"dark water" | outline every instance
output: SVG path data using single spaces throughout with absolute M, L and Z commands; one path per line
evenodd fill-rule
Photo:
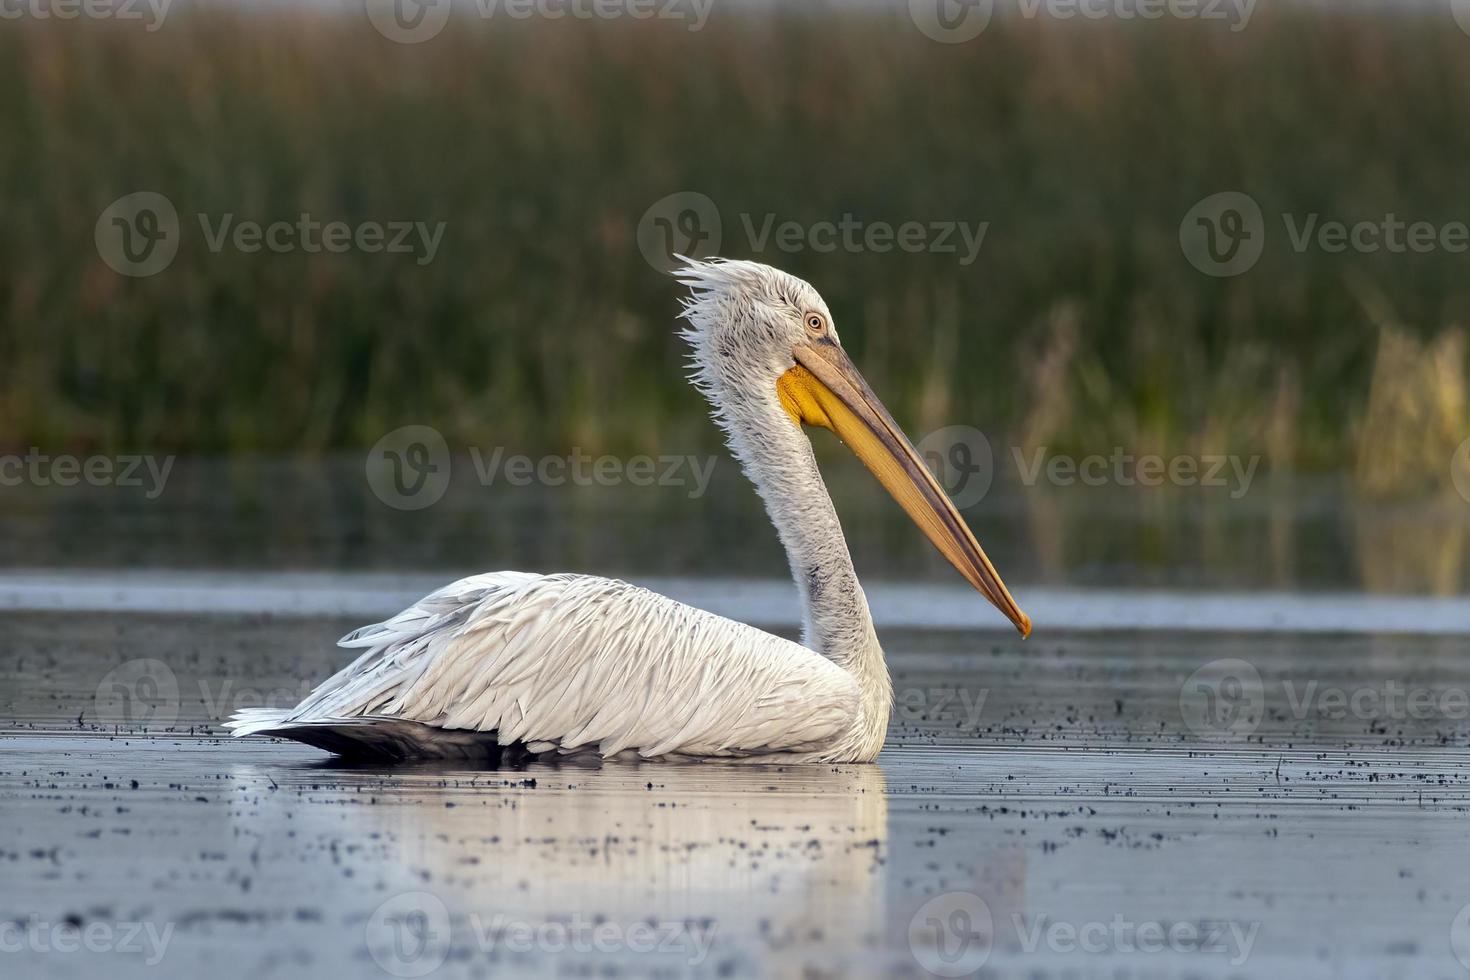
M 721 454 L 650 454 L 652 486 L 635 485 L 616 467 L 610 480 L 597 481 L 593 462 L 583 468 L 588 485 L 573 483 L 576 470 L 552 471 L 560 485 L 510 485 L 502 464 L 487 481 L 470 457 L 454 456 L 441 496 L 420 510 L 396 510 L 373 493 L 363 455 L 293 461 L 277 459 L 177 459 L 156 495 L 145 474 L 137 487 L 0 486 L 0 567 L 185 568 L 479 571 L 500 568 L 645 576 L 785 577 L 784 557 L 752 491 L 734 464 Z M 1012 470 L 1000 469 L 984 497 L 963 511 L 1003 575 L 1013 584 L 1298 591 L 1339 590 L 1447 595 L 1469 592 L 1470 503 L 1455 495 L 1399 502 L 1361 500 L 1346 479 L 1287 480 L 1259 474 L 1247 487 L 1024 485 Z M 822 461 L 858 566 L 865 579 L 954 582 L 954 575 L 865 471 L 839 448 Z
M 735 481 L 691 501 L 660 489 L 596 488 L 506 493 L 455 485 L 435 507 L 411 513 L 387 509 L 349 475 L 278 463 L 189 470 L 157 501 L 93 492 L 7 495 L 0 587 L 0 975 L 22 977 L 594 976 L 1455 977 L 1470 973 L 1470 606 L 1458 593 L 1457 511 L 1357 507 L 1331 486 L 1248 496 L 1227 506 L 1176 495 L 1145 502 L 1106 495 L 1039 502 L 999 487 L 971 512 L 980 535 L 1039 625 L 1024 643 L 926 554 L 927 546 L 863 483 L 833 480 L 870 592 L 898 698 L 887 746 L 877 766 L 801 768 L 643 765 L 515 770 L 341 768 L 304 746 L 219 738 L 219 722 L 237 708 L 291 703 L 346 659 L 334 639 L 461 572 L 494 567 L 571 568 L 633 575 L 699 604 L 793 636 L 797 618 L 781 559 L 748 492 Z
M 0 652 L 6 665 L 0 771 L 0 923 L 10 923 L 7 976 L 127 976 L 930 976 L 927 967 L 986 976 L 1458 976 L 1470 951 L 1470 867 L 1462 830 L 1470 814 L 1470 673 L 1461 636 L 1075 631 L 1023 642 L 1002 631 L 885 630 L 898 702 L 887 748 L 877 766 L 800 768 L 640 765 L 506 771 L 337 769 L 311 748 L 216 738 L 217 722 L 237 707 L 289 702 L 344 659 L 330 644 L 359 618 L 288 615 L 9 612 Z M 96 949 L 55 950 L 69 923 L 95 929 Z

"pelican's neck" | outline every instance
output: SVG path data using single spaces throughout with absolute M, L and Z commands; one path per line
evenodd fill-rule
M 745 415 L 745 425 L 730 416 L 731 446 L 763 500 L 785 550 L 802 603 L 804 619 L 803 643 L 854 675 L 863 693 L 865 711 L 881 731 L 886 728 L 891 701 L 891 685 L 866 598 L 857 578 L 837 514 L 816 463 L 810 440 L 780 407 L 774 396 L 755 418 Z

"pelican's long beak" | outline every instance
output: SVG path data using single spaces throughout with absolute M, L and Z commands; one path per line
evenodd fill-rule
M 796 422 L 828 428 L 844 441 L 894 498 L 948 561 L 1013 623 L 1024 638 L 1032 632 L 1031 620 L 1018 606 L 963 518 L 920 458 L 915 449 L 840 346 L 825 338 L 802 344 L 794 350 L 796 365 L 779 378 L 778 390 L 783 407 Z

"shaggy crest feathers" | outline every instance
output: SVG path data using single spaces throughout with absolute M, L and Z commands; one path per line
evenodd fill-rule
M 717 258 L 698 260 L 679 255 L 675 257 L 685 264 L 674 271 L 675 278 L 692 290 L 692 295 L 683 299 L 683 314 L 687 320 L 705 302 L 714 297 L 773 303 L 782 302 L 789 307 L 814 299 L 820 303 L 820 298 L 808 283 L 773 267 L 752 261 Z M 685 330 L 686 336 L 693 331 Z
M 816 310 L 832 321 L 827 306 L 815 289 L 805 281 L 767 265 L 750 261 L 721 259 L 698 260 L 677 256 L 684 264 L 672 273 L 678 281 L 690 288 L 690 295 L 682 298 L 680 317 L 689 324 L 679 334 L 693 347 L 696 359 L 705 360 L 711 341 L 723 340 L 728 344 L 717 353 L 727 356 L 756 353 L 757 346 L 768 348 L 782 340 L 798 340 L 801 336 L 800 319 L 805 312 Z
M 712 404 L 712 417 L 726 435 L 727 442 L 743 464 L 748 462 L 737 430 L 751 431 L 760 427 L 749 424 L 769 417 L 768 408 L 775 404 L 775 381 L 794 364 L 792 348 L 805 339 L 803 323 L 805 312 L 820 312 L 827 320 L 831 337 L 838 338 L 825 302 L 809 283 L 767 265 L 750 261 L 715 258 L 704 260 L 675 256 L 685 264 L 674 271 L 675 279 L 690 288 L 690 294 L 681 298 L 680 318 L 686 322 L 679 335 L 691 346 L 687 361 L 690 382 Z

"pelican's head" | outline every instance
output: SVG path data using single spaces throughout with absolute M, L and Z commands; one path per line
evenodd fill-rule
M 1032 631 L 1029 617 L 1021 611 L 960 513 L 924 464 L 921 457 L 843 350 L 829 309 L 815 289 L 802 280 L 757 262 L 718 260 L 688 261 L 674 274 L 693 290 L 681 313 L 690 324 L 683 334 L 693 347 L 694 381 L 714 405 L 719 420 L 733 436 L 750 438 L 748 421 L 781 414 L 760 409 L 777 404 L 793 424 L 817 426 L 833 431 L 855 453 L 949 562 L 1014 624 L 1024 637 Z M 746 418 L 746 426 L 735 425 L 736 418 Z

